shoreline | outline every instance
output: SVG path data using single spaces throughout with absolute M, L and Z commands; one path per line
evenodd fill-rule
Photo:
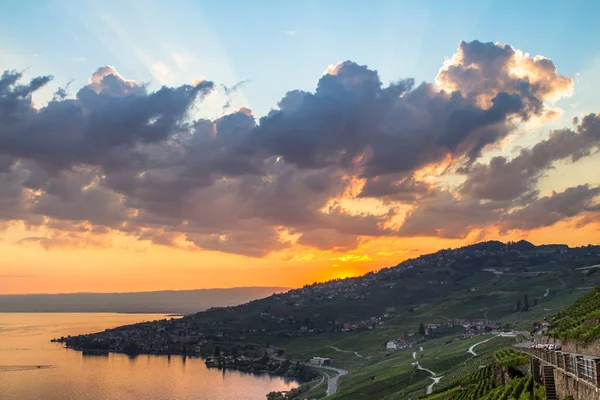
M 179 356 L 183 358 L 189 358 L 203 360 L 208 369 L 214 369 L 236 371 L 250 374 L 261 375 L 266 375 L 278 377 L 291 380 L 300 386 L 312 380 L 304 380 L 296 376 L 291 376 L 266 369 L 256 369 L 233 365 L 230 363 L 220 363 L 210 362 L 216 358 L 212 356 L 205 356 L 198 354 L 185 354 L 181 352 L 138 352 L 134 353 L 112 349 L 80 349 L 64 345 L 63 348 L 74 351 L 79 352 L 84 356 L 94 357 L 99 356 L 107 356 L 110 354 L 121 354 L 133 358 L 144 355 L 163 356 Z M 49 342 L 65 344 L 59 339 L 51 339 Z M 224 356 L 217 357 L 222 360 L 228 358 Z M 281 362 L 280 360 L 272 359 L 267 360 Z M 293 362 L 286 359 L 291 365 Z

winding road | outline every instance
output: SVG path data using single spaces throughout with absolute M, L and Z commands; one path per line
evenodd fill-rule
M 433 380 L 433 382 L 427 387 L 426 391 L 426 394 L 431 394 L 433 390 L 433 387 L 440 381 L 443 376 L 437 376 L 437 374 L 431 370 L 426 368 L 422 367 L 418 361 L 414 363 L 411 364 L 417 368 L 417 369 L 425 371 L 433 375 L 429 378 Z
M 430 378 L 434 381 L 429 385 L 427 386 L 426 390 L 426 394 L 431 394 L 435 385 L 439 383 L 443 376 L 437 376 L 437 374 L 433 371 L 429 369 L 425 368 L 421 366 L 419 361 L 417 361 L 411 364 L 417 368 L 417 369 L 425 371 L 432 375 Z M 417 360 L 416 359 L 417 352 L 416 351 L 412 353 L 413 359 Z M 423 347 L 419 347 L 419 351 L 423 351 Z
M 498 336 L 499 335 L 495 336 L 494 336 L 487 339 L 474 344 L 468 349 L 468 353 L 470 353 L 474 356 L 478 356 L 477 355 L 474 351 L 474 348 L 479 345 L 489 341 L 490 340 Z
M 325 376 L 327 376 L 327 387 L 326 394 L 329 395 L 337 393 L 337 384 L 338 380 L 341 376 L 346 375 L 348 371 L 341 369 L 333 367 L 327 366 L 322 366 L 316 367 L 310 364 L 304 364 L 310 366 L 318 370 L 321 369 L 337 372 L 337 375 L 332 377 L 325 372 Z
M 343 369 L 337 368 L 330 366 L 319 366 L 312 364 L 308 362 L 300 362 L 305 366 L 309 367 L 315 370 L 321 374 L 323 379 L 316 385 L 309 390 L 311 391 L 322 385 L 325 379 L 327 380 L 327 387 L 326 394 L 328 395 L 337 393 L 337 382 L 340 376 L 347 375 L 348 371 Z M 272 356 L 272 358 L 280 361 L 284 361 L 287 359 L 283 357 Z M 337 375 L 332 377 L 325 371 L 333 371 L 337 373 Z M 289 359 L 290 362 L 296 362 L 295 360 Z

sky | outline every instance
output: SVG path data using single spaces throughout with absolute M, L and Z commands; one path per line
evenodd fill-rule
M 0 93 L 0 293 L 116 292 L 246 286 L 300 286 L 313 282 L 358 275 L 441 249 L 487 240 L 528 240 L 534 243 L 600 244 L 600 103 L 598 96 L 600 61 L 600 3 L 595 1 L 515 2 L 372 1 L 260 1 L 121 1 L 87 2 L 26 0 L 0 4 Z

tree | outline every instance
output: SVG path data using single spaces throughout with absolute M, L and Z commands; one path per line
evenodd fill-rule
M 527 311 L 529 310 L 529 306 L 528 297 L 526 293 L 524 296 L 524 301 L 522 309 L 523 311 Z
M 418 332 L 420 334 L 418 335 L 424 336 L 425 334 L 425 328 L 422 322 L 421 321 Z
M 519 312 L 521 311 L 521 301 L 519 300 L 517 300 L 516 311 Z

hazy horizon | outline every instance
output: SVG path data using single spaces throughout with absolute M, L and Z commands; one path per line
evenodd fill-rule
M 42 292 L 22 293 L 0 293 L 0 296 L 18 296 L 41 295 L 49 295 L 94 294 L 131 294 L 165 292 L 190 292 L 206 290 L 219 290 L 242 289 L 267 289 L 271 288 L 276 289 L 290 290 L 294 288 L 290 287 L 270 286 L 263 286 L 258 285 L 254 286 L 245 286 L 223 287 L 212 287 L 188 289 L 161 289 L 155 290 L 133 291 L 114 292 L 110 291 L 102 292 L 103 291 L 93 292 L 84 291 L 80 292 L 48 292 L 40 293 Z
M 164 313 L 179 314 L 192 313 L 205 310 L 212 307 L 234 306 L 289 290 L 289 288 L 277 287 L 241 287 L 235 288 L 184 290 L 173 290 L 142 292 L 114 293 L 73 293 L 51 294 L 0 294 L 0 312 L 106 312 L 129 313 Z

